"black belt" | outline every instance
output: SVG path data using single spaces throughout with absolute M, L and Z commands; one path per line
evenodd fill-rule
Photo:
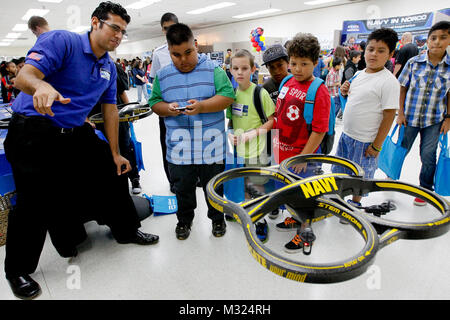
M 50 132 L 60 134 L 65 134 L 65 135 L 74 133 L 76 129 L 82 128 L 80 127 L 68 128 L 64 128 L 55 126 L 51 120 L 42 116 L 27 116 L 17 113 L 13 113 L 11 120 L 11 124 L 23 125 L 25 128 L 35 132 Z

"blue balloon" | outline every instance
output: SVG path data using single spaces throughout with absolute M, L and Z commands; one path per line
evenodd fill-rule
M 265 45 L 264 44 L 263 42 L 258 40 L 258 43 L 261 48 Z
M 266 50 L 266 47 L 265 46 L 261 46 L 261 50 L 264 51 Z

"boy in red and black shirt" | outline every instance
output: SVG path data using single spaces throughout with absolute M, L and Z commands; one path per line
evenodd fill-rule
M 293 77 L 286 82 L 279 94 L 276 107 L 274 122 L 274 129 L 278 129 L 278 133 L 274 140 L 274 154 L 276 163 L 280 163 L 287 158 L 301 154 L 310 154 L 318 152 L 319 146 L 328 130 L 330 111 L 330 96 L 325 85 L 321 85 L 317 91 L 314 104 L 313 118 L 310 133 L 303 115 L 306 95 L 309 87 L 314 79 L 313 71 L 318 62 L 320 50 L 320 46 L 317 38 L 311 34 L 298 33 L 293 39 L 288 48 L 290 67 Z M 292 218 L 287 218 L 284 222 L 277 224 L 277 230 L 291 230 L 297 227 L 297 234 L 285 247 L 286 251 L 291 253 L 299 251 L 303 247 L 300 234 L 308 230 L 308 223 L 301 224 Z M 304 177 L 316 174 L 320 166 L 313 164 L 302 163 L 292 166 L 291 170 L 300 176 Z

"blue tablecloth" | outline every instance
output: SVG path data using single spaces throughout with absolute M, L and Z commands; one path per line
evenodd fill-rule
M 0 129 L 0 196 L 4 196 L 6 193 L 11 192 L 15 190 L 15 186 L 14 181 L 12 174 L 12 170 L 10 165 L 6 158 L 4 150 L 3 143 L 7 133 L 7 129 Z M 2 104 L 0 107 L 0 119 L 10 118 L 12 112 L 9 104 Z
M 9 163 L 6 158 L 3 146 L 3 142 L 6 136 L 7 130 L 5 129 L 0 129 L 0 196 L 4 196 L 7 193 L 15 190 L 15 186 L 13 177 L 11 167 Z

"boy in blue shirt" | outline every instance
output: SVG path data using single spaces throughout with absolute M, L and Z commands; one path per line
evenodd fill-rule
M 207 182 L 213 177 L 224 170 L 225 146 L 225 133 L 224 110 L 234 101 L 235 97 L 233 88 L 224 70 L 204 55 L 199 55 L 195 46 L 193 33 L 187 25 L 179 23 L 170 26 L 166 35 L 172 63 L 158 71 L 153 83 L 152 95 L 148 103 L 158 115 L 164 118 L 166 129 L 167 160 L 171 179 L 174 184 L 178 205 L 177 217 L 178 221 L 175 232 L 178 239 L 183 240 L 189 237 L 196 204 L 196 186 L 199 178 L 205 193 Z M 226 227 L 223 213 L 217 211 L 207 200 L 208 210 L 208 216 L 212 221 L 212 232 L 214 236 L 219 237 L 225 235 Z M 223 194 L 223 189 L 218 191 Z

